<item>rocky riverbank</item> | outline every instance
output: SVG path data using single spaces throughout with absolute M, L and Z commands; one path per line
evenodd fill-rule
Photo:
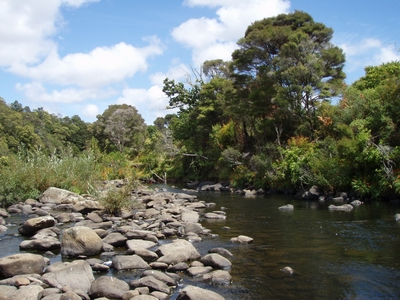
M 0 211 L 0 231 L 7 231 L 12 224 L 6 222 L 10 215 L 29 215 L 28 219 L 18 226 L 19 234 L 27 238 L 19 244 L 21 252 L 0 258 L 0 299 L 140 299 L 170 299 L 172 294 L 178 292 L 176 299 L 224 299 L 222 296 L 210 290 L 191 285 L 183 286 L 180 283 L 185 276 L 195 277 L 198 281 L 211 285 L 230 286 L 232 279 L 229 272 L 232 266 L 233 255 L 226 249 L 220 247 L 209 249 L 208 254 L 201 256 L 195 245 L 212 232 L 200 224 L 201 218 L 220 219 L 227 218 L 224 211 L 210 211 L 204 214 L 204 209 L 211 209 L 215 204 L 197 200 L 197 196 L 187 193 L 175 193 L 143 189 L 132 192 L 131 200 L 139 204 L 140 208 L 125 210 L 117 216 L 105 214 L 99 202 L 89 196 L 84 197 L 65 190 L 50 187 L 38 200 L 30 199 Z M 117 271 L 132 271 L 138 274 L 137 279 L 126 281 L 107 275 L 110 269 Z M 232 237 L 232 243 L 252 243 L 252 238 L 244 236 Z M 58 253 L 71 261 L 50 263 L 49 257 Z

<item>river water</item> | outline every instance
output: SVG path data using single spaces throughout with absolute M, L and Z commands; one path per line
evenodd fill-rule
M 333 203 L 328 201 L 324 203 L 301 201 L 285 196 L 258 196 L 249 198 L 230 193 L 210 192 L 199 192 L 198 198 L 207 202 L 215 202 L 216 206 L 212 210 L 225 209 L 227 217 L 224 221 L 203 220 L 202 224 L 218 236 L 206 238 L 196 246 L 203 255 L 212 247 L 225 247 L 235 255 L 231 272 L 233 283 L 230 287 L 213 287 L 214 290 L 228 299 L 400 299 L 400 222 L 394 221 L 394 215 L 400 211 L 399 204 L 376 202 L 363 204 L 349 213 L 328 210 L 328 206 Z M 230 238 L 243 234 L 254 238 L 254 243 L 247 245 L 230 244 Z M 289 203 L 295 206 L 293 212 L 280 212 L 279 207 Z M 293 275 L 286 274 L 279 270 L 287 266 L 295 270 Z
M 201 224 L 212 231 L 213 235 L 203 238 L 203 241 L 194 244 L 202 256 L 215 247 L 224 247 L 234 254 L 233 266 L 230 272 L 233 278 L 232 285 L 219 287 L 211 286 L 196 279 L 185 276 L 180 286 L 191 284 L 213 290 L 222 295 L 227 299 L 247 299 L 251 300 L 278 299 L 400 299 L 400 222 L 394 221 L 394 215 L 400 212 L 400 205 L 396 203 L 373 202 L 364 204 L 349 213 L 328 211 L 328 207 L 332 202 L 325 203 L 301 201 L 285 196 L 258 196 L 250 198 L 225 192 L 200 192 L 196 194 L 200 200 L 216 203 L 216 206 L 207 210 L 226 210 L 226 220 L 210 220 L 202 219 Z M 18 252 L 18 245 L 23 238 L 15 234 L 18 228 L 14 227 L 0 235 L 1 257 Z M 246 235 L 254 238 L 254 243 L 247 245 L 230 244 L 230 239 L 239 235 Z M 125 272 L 119 273 L 110 271 L 109 275 L 128 280 L 137 278 L 140 274 L 136 272 Z M 295 206 L 293 212 L 280 212 L 279 207 L 289 203 Z M 295 270 L 293 275 L 286 274 L 279 270 L 287 266 Z M 158 186 L 174 192 L 182 192 L 169 186 Z M 58 261 L 62 259 L 59 254 L 50 261 Z M 178 293 L 179 287 L 170 298 L 175 299 Z

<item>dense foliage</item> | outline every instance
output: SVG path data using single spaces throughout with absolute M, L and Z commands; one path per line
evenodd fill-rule
M 154 125 L 147 125 L 135 107 L 128 105 L 112 105 L 91 124 L 82 121 L 79 116 L 63 117 L 50 114 L 41 108 L 31 110 L 16 101 L 9 104 L 0 98 L 0 199 L 3 204 L 28 197 L 35 197 L 49 186 L 58 186 L 85 194 L 96 181 L 120 178 L 137 178 L 159 180 L 218 180 L 240 187 L 250 186 L 291 190 L 318 185 L 324 192 L 352 191 L 363 197 L 390 197 L 400 194 L 400 62 L 396 61 L 377 66 L 365 68 L 365 75 L 349 86 L 345 86 L 343 69 L 345 58 L 342 50 L 331 43 L 333 31 L 303 12 L 298 11 L 255 22 L 249 26 L 229 61 L 216 60 L 204 62 L 202 69 L 189 74 L 185 83 L 166 78 L 163 90 L 169 99 L 169 108 L 179 108 L 178 113 L 167 115 L 154 121 Z

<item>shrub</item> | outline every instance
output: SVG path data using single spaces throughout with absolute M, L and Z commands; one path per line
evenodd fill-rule
M 132 191 L 136 186 L 137 182 L 135 180 L 133 183 L 125 185 L 120 188 L 115 187 L 105 191 L 98 197 L 99 201 L 104 208 L 107 213 L 115 215 L 119 213 L 124 209 L 132 209 L 139 206 L 137 202 L 133 200 L 131 195 Z

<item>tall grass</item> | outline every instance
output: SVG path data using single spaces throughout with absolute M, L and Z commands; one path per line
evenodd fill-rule
M 69 190 L 78 193 L 86 193 L 93 186 L 95 186 L 95 182 L 100 179 L 100 173 L 95 156 L 91 151 L 87 151 L 77 156 L 73 156 L 72 151 L 66 150 L 59 154 L 48 155 L 40 151 L 30 152 L 21 151 L 18 155 L 11 155 L 0 160 L 0 203 L 3 207 L 28 198 L 38 198 L 40 194 L 50 187 L 56 187 Z

